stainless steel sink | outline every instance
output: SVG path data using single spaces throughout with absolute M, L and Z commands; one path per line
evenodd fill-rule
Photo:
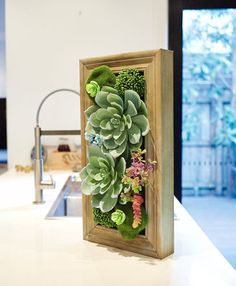
M 80 188 L 81 181 L 80 183 L 75 176 L 70 176 L 63 187 L 57 198 L 46 217 L 48 219 L 62 217 L 81 217 L 82 215 L 82 194 Z

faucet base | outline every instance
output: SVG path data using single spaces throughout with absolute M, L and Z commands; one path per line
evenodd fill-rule
M 36 205 L 40 204 L 43 204 L 47 201 L 33 201 L 33 204 L 38 204 Z

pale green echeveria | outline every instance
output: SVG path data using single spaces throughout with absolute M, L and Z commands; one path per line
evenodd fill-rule
M 147 116 L 147 109 L 145 103 L 141 100 L 139 95 L 134 90 L 126 90 L 123 99 L 116 93 L 117 91 L 112 88 L 113 92 L 109 89 L 109 90 L 102 89 L 96 96 L 95 101 L 97 105 L 94 105 L 88 108 L 85 112 L 88 119 L 86 130 L 95 134 L 99 134 L 103 141 L 101 149 L 105 153 L 109 153 L 114 159 L 122 155 L 122 156 L 126 157 L 127 154 L 140 148 L 142 144 L 142 137 L 147 135 L 149 131 L 149 122 Z
M 113 209 L 117 203 L 118 197 L 122 190 L 122 178 L 125 172 L 126 166 L 126 162 L 122 156 L 119 160 L 115 160 L 110 154 L 104 154 L 98 146 L 90 145 L 89 148 L 89 161 L 86 167 L 83 168 L 80 174 L 82 182 L 81 187 L 82 193 L 86 195 L 92 195 L 92 203 L 93 207 L 98 208 L 103 212 L 107 212 Z
M 112 221 L 114 222 L 118 225 L 119 225 L 123 224 L 126 218 L 126 215 L 125 214 L 122 210 L 118 209 L 116 211 L 112 213 L 111 218 Z
M 96 81 L 90 81 L 90 83 L 87 83 L 86 86 L 86 90 L 88 94 L 92 97 L 95 97 L 98 92 L 100 91 L 100 87 Z

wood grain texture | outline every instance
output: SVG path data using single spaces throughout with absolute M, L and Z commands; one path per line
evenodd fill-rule
M 105 57 L 86 59 L 80 61 L 81 109 L 82 164 L 84 167 L 87 163 L 87 144 L 84 137 L 86 122 L 84 112 L 92 103 L 86 94 L 84 88 L 86 80 L 91 70 L 98 66 L 105 64 L 111 68 L 113 72 L 118 72 L 123 69 L 134 68 L 144 72 L 146 83 L 145 101 L 148 111 L 148 117 L 151 129 L 149 133 L 145 138 L 146 157 L 157 161 L 157 168 L 151 176 L 149 184 L 145 191 L 145 204 L 149 219 L 144 235 L 140 235 L 135 239 L 131 241 L 124 241 L 118 231 L 112 229 L 108 229 L 94 224 L 92 212 L 91 197 L 87 196 L 83 196 L 83 223 L 84 239 L 94 242 L 130 251 L 157 258 L 163 258 L 173 253 L 174 249 L 174 229 L 173 220 L 174 216 L 173 203 L 174 186 L 173 182 L 174 178 L 173 173 L 173 52 L 165 50 L 153 50 L 141 52 L 128 53 Z

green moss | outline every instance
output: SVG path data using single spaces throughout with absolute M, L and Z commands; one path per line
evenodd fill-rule
M 93 69 L 86 82 L 85 86 L 92 81 L 96 81 L 101 89 L 103 86 L 109 86 L 114 87 L 114 86 L 116 82 L 116 77 L 107 65 L 103 65 Z
M 99 208 L 93 208 L 93 212 L 94 222 L 97 224 L 99 224 L 108 228 L 117 228 L 116 223 L 111 220 L 111 215 L 113 211 L 103 213 Z
M 124 95 L 125 90 L 133 90 L 137 92 L 140 96 L 143 96 L 144 94 L 145 84 L 145 80 L 143 75 L 136 69 L 128 69 L 126 70 L 122 70 L 119 74 L 116 79 L 116 82 L 115 89 L 117 89 L 120 95 Z
M 142 215 L 142 221 L 140 225 L 136 228 L 135 229 L 132 227 L 133 219 L 132 203 L 128 203 L 125 205 L 118 205 L 117 208 L 118 208 L 124 212 L 126 216 L 126 218 L 123 224 L 117 226 L 118 231 L 120 232 L 124 240 L 131 240 L 135 238 L 138 234 L 144 230 L 148 222 L 148 217 L 144 207 L 143 206 L 141 207 Z

